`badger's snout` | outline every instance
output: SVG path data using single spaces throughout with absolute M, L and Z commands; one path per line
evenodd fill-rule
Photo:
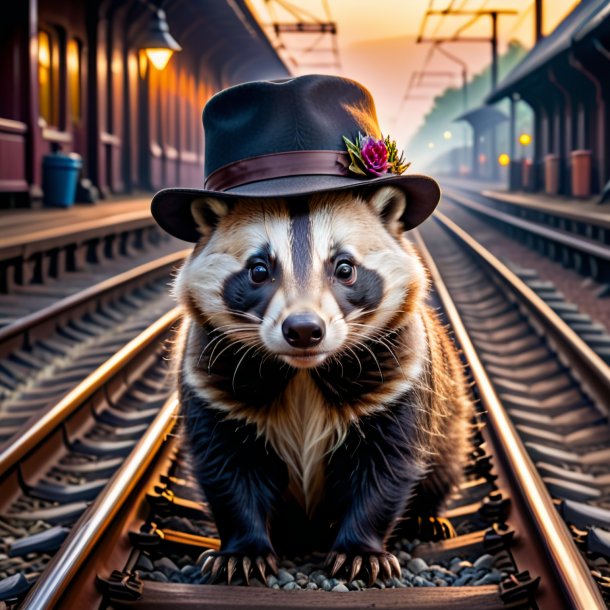
M 325 335 L 325 322 L 314 312 L 308 310 L 303 312 L 296 312 L 289 315 L 282 324 L 282 332 L 285 339 L 291 347 L 305 349 L 315 347 L 321 342 Z

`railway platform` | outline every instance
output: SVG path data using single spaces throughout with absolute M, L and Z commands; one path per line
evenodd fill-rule
M 581 221 L 587 221 L 594 225 L 610 228 L 610 205 L 599 204 L 599 195 L 585 199 L 568 197 L 561 195 L 549 195 L 542 193 L 519 192 L 509 191 L 504 183 L 496 182 L 489 182 L 444 176 L 438 180 L 444 188 L 462 191 L 476 192 L 496 202 L 518 206 L 527 211 L 539 212 L 569 219 L 577 219 Z
M 129 215 L 145 218 L 150 218 L 150 205 L 152 194 L 138 194 L 137 196 L 116 198 L 101 201 L 94 204 L 76 204 L 68 208 L 52 207 L 46 207 L 35 210 L 29 209 L 12 209 L 0 210 L 0 248 L 8 242 L 31 241 L 33 234 L 59 229 L 63 227 L 68 231 L 73 232 L 77 224 L 90 224 L 102 220 L 107 224 L 118 224 Z

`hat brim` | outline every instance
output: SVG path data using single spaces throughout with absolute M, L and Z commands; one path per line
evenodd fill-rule
M 326 175 L 305 175 L 271 179 L 243 185 L 221 192 L 202 189 L 193 189 L 171 188 L 159 191 L 153 198 L 151 205 L 152 216 L 164 230 L 173 236 L 188 242 L 198 242 L 199 236 L 191 211 L 191 204 L 193 200 L 203 197 L 212 197 L 224 200 L 233 200 L 239 198 L 260 198 L 302 196 L 313 194 L 317 192 L 337 191 L 355 189 L 369 189 L 376 186 L 393 185 L 403 190 L 407 196 L 407 206 L 402 219 L 406 230 L 416 227 L 432 214 L 440 199 L 441 190 L 438 184 L 433 178 L 423 175 L 401 175 L 390 174 L 379 177 L 365 180 L 350 177 Z

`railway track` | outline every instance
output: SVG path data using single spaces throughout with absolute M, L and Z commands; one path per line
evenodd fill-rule
M 167 288 L 172 271 L 184 258 L 188 251 L 181 251 L 164 256 L 98 283 L 22 318 L 13 324 L 0 328 L 0 448 L 9 443 L 11 438 L 18 436 L 89 374 L 161 315 L 174 307 Z
M 506 291 L 502 302 L 502 281 L 490 275 L 494 265 L 476 260 L 445 232 L 455 229 L 442 219 L 443 226 L 428 225 L 419 243 L 434 280 L 435 298 L 464 353 L 488 426 L 478 428 L 465 482 L 449 503 L 444 517 L 450 521 L 458 536 L 442 541 L 443 523 L 420 523 L 416 536 L 429 541 L 397 540 L 393 549 L 402 564 L 402 579 L 378 578 L 372 589 L 361 583 L 334 582 L 324 570 L 321 556 L 281 562 L 279 575 L 266 574 L 266 588 L 253 578 L 250 588 L 207 585 L 197 561 L 201 552 L 219 545 L 214 524 L 174 434 L 178 407 L 175 396 L 169 396 L 137 442 L 109 483 L 97 489 L 96 498 L 82 514 L 44 570 L 36 570 L 35 557 L 29 559 L 37 581 L 12 599 L 23 608 L 164 608 L 168 607 L 249 608 L 388 608 L 404 607 L 433 608 L 603 608 L 609 584 L 607 532 L 608 423 L 602 400 L 608 396 L 605 364 L 568 334 L 562 338 L 544 322 L 545 312 L 536 301 L 537 314 L 529 311 L 526 301 L 536 299 Z M 296 590 L 302 588 L 364 591 L 343 594 Z M 19 469 L 14 468 L 13 489 L 19 485 Z M 24 586 L 28 573 L 14 578 Z M 584 487 L 599 493 L 586 495 Z
M 44 570 L 53 554 L 63 543 L 71 528 L 107 484 L 115 471 L 120 468 L 165 403 L 170 391 L 163 342 L 180 316 L 177 308 L 167 311 L 103 363 L 51 408 L 41 414 L 10 443 L 0 448 L 0 530 L 2 549 L 0 553 L 0 602 L 11 604 L 19 601 Z
M 478 192 L 462 189 L 448 181 L 448 188 L 444 189 L 443 196 L 447 199 L 500 229 L 509 236 L 521 242 L 540 253 L 583 275 L 603 284 L 610 284 L 610 216 L 600 213 L 583 215 L 571 206 L 562 211 L 542 205 L 536 206 L 529 206 L 518 203 L 516 199 L 503 195 L 501 199 L 488 191 Z
M 437 213 L 434 224 L 430 223 L 421 230 L 431 256 L 455 302 L 476 350 L 482 360 L 499 397 L 557 507 L 571 531 L 606 599 L 610 599 L 610 427 L 608 420 L 610 404 L 610 370 L 605 362 L 586 344 L 569 324 L 569 312 L 554 309 L 527 284 L 443 214 Z

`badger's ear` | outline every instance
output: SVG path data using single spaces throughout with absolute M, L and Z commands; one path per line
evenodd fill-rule
M 390 233 L 397 235 L 401 234 L 405 229 L 402 219 L 407 206 L 407 202 L 406 195 L 404 191 L 394 186 L 383 186 L 372 193 L 369 199 L 369 203 L 373 210 L 380 218 Z
M 225 201 L 209 197 L 197 198 L 191 202 L 191 213 L 201 237 L 200 242 L 203 240 L 207 241 L 211 236 L 218 224 L 221 218 L 228 213 L 229 207 Z

